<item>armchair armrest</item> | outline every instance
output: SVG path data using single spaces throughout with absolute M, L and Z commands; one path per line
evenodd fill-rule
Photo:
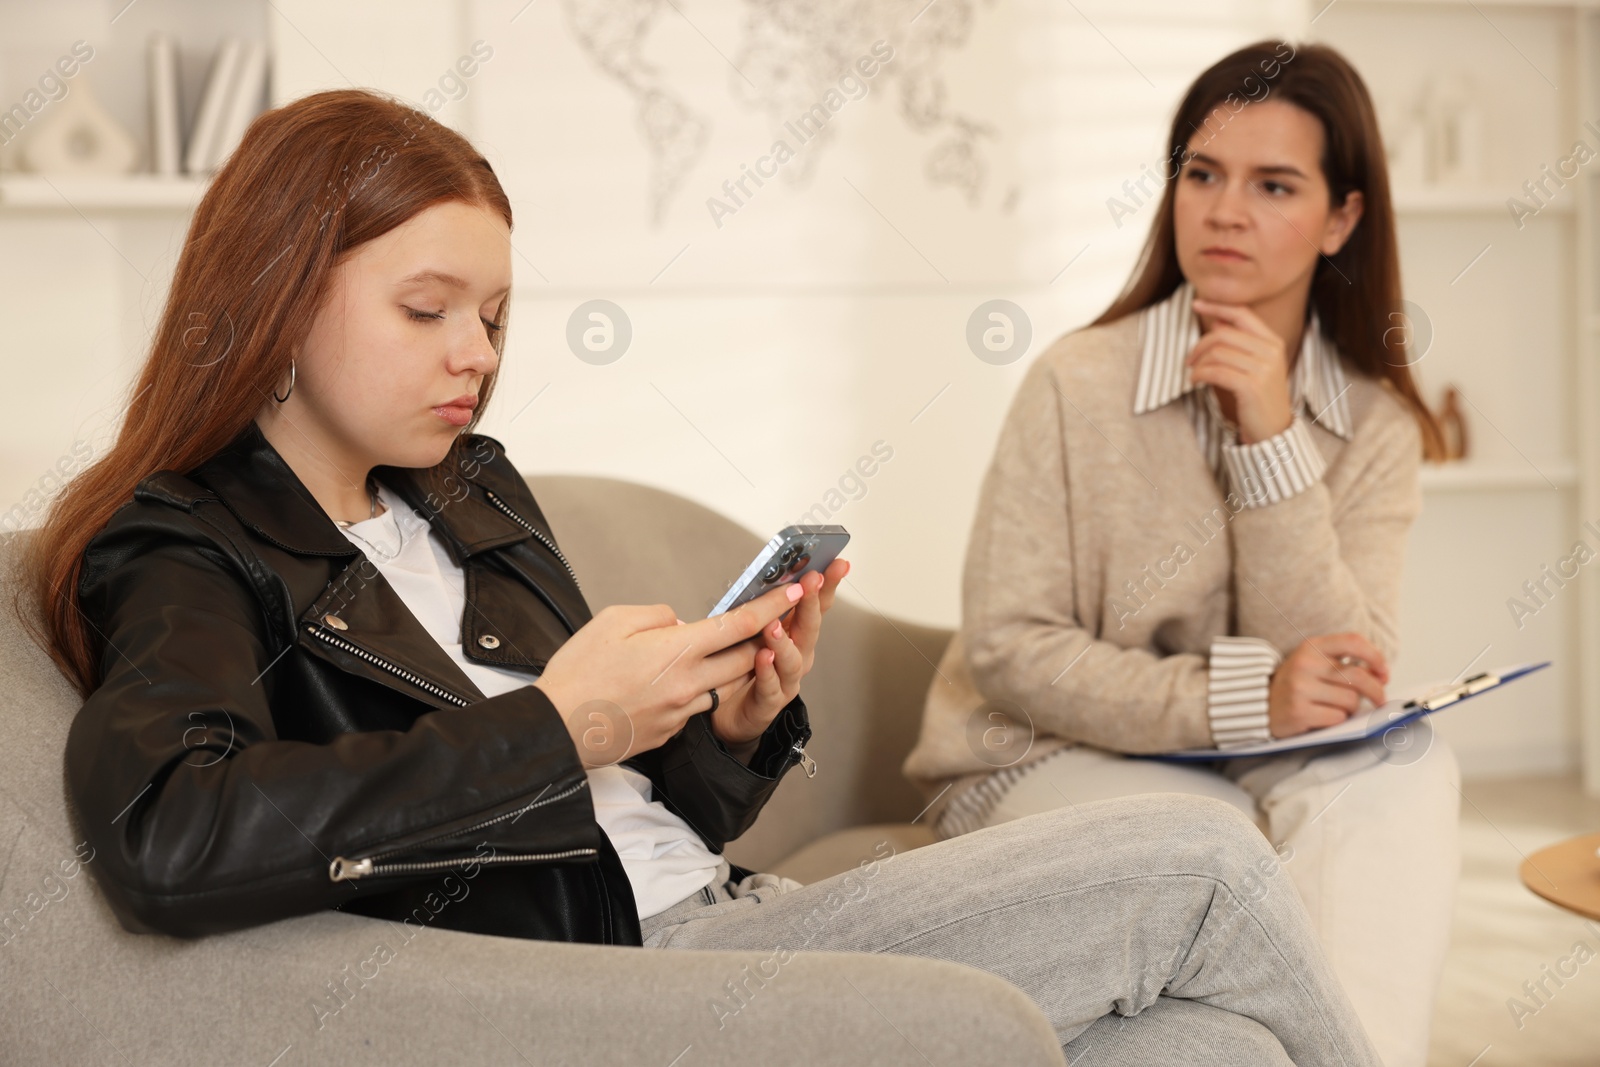
M 464 1051 L 507 1063 L 512 1042 L 530 1063 L 579 1062 L 666 1067 L 670 1064 L 910 1064 L 968 1062 L 1056 1065 L 1065 1062 L 1053 1030 L 1038 1007 L 1017 988 L 983 971 L 942 961 L 906 956 L 803 951 L 782 964 L 772 951 L 705 951 L 515 942 L 443 931 L 414 960 L 397 995 L 385 993 L 383 1021 L 344 1041 L 344 1051 L 365 1052 L 368 1036 L 379 1055 L 417 1056 L 421 1042 L 429 1043 L 422 1060 L 439 1063 Z
M 1037 1005 L 1010 983 L 975 968 L 913 956 L 801 952 L 782 962 L 771 950 L 727 952 L 584 945 L 484 936 L 329 911 L 195 940 L 131 933 L 121 927 L 93 879 L 95 859 L 79 862 L 70 877 L 62 861 L 83 860 L 68 835 L 48 830 L 0 793 L 0 854 L 6 854 L 0 912 L 10 918 L 0 950 L 0 982 L 7 991 L 7 1010 L 0 1014 L 0 1043 L 17 1062 L 184 1064 L 244 1062 L 281 1067 L 321 1063 L 588 1063 L 648 1067 L 771 1064 L 974 1062 L 1063 1065 L 1054 1031 Z

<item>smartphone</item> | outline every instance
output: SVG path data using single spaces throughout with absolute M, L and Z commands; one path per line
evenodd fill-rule
M 850 537 L 844 527 L 837 525 L 797 525 L 784 528 L 772 538 L 706 616 L 715 617 L 758 597 L 773 588 L 799 580 L 805 574 L 822 571 L 841 554 Z

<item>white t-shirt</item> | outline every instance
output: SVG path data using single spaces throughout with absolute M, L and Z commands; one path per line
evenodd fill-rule
M 530 672 L 484 665 L 464 657 L 460 639 L 465 602 L 463 573 L 422 516 L 380 482 L 379 499 L 388 508 L 381 515 L 340 528 L 347 538 L 367 555 L 422 625 L 488 698 L 531 683 L 538 676 Z M 587 771 L 596 820 L 615 848 L 627 873 L 641 919 L 657 914 L 711 883 L 720 861 L 688 824 L 652 798 L 652 781 L 631 768 L 610 766 Z

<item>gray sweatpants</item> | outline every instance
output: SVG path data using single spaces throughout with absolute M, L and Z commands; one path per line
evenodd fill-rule
M 944 959 L 990 971 L 1022 989 L 1045 1011 L 1073 1067 L 1120 1064 L 1376 1064 L 1380 1063 L 1324 956 L 1293 884 L 1260 831 L 1233 806 L 1211 798 L 1150 793 L 1047 811 L 898 854 L 885 842 L 849 871 L 809 885 L 763 873 L 731 883 L 726 863 L 710 887 L 641 922 L 645 947 L 774 950 L 774 968 L 802 950 L 893 952 Z M 732 996 L 724 1010 L 736 1014 L 744 1003 Z

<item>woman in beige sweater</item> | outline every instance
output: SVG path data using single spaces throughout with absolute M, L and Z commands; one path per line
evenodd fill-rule
M 1063 337 L 1034 361 L 1014 398 L 982 490 L 964 567 L 962 627 L 940 664 L 906 773 L 927 791 L 940 834 L 947 837 L 1048 809 L 1137 792 L 1188 792 L 1230 800 L 1252 817 L 1278 850 L 1374 1043 L 1389 1066 L 1423 1065 L 1457 874 L 1458 771 L 1449 749 L 1422 726 L 1371 744 L 1184 765 L 1126 757 L 1188 748 L 1227 747 L 1302 733 L 1383 703 L 1397 646 L 1397 611 L 1405 536 L 1420 508 L 1418 462 L 1439 450 L 1438 431 L 1410 376 L 1393 219 L 1381 142 L 1368 93 L 1356 72 L 1332 49 L 1269 41 L 1237 51 L 1200 76 L 1179 105 L 1167 143 L 1172 153 L 1142 261 L 1122 296 L 1092 325 Z

